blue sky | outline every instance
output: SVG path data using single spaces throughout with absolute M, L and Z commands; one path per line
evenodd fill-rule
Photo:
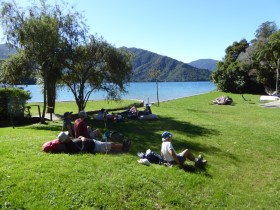
M 239 41 L 244 38 L 248 41 L 253 40 L 255 32 L 262 23 L 268 21 L 275 21 L 280 29 L 280 15 L 279 11 L 280 5 L 280 0 L 176 0 L 65 0 L 71 5 L 75 5 L 77 10 L 82 13 L 86 18 L 92 34 L 97 34 L 116 47 L 134 47 L 144 49 L 182 61 L 187 63 L 199 59 L 204 59 L 208 58 L 220 60 L 225 56 L 225 49 L 235 41 Z M 29 0 L 16 0 L 22 6 L 30 5 Z M 55 0 L 48 0 L 49 4 Z

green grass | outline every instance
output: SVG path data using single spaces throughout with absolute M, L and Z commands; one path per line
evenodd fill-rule
M 28 126 L 12 128 L 8 127 L 0 129 L 1 155 L 0 176 L 0 208 L 17 209 L 279 209 L 280 173 L 279 161 L 280 155 L 279 108 L 264 108 L 259 106 L 259 96 L 253 95 L 245 95 L 246 101 L 242 99 L 241 95 L 227 94 L 234 99 L 234 104 L 230 106 L 211 105 L 211 101 L 225 93 L 217 92 L 210 93 L 161 103 L 159 107 L 153 105 L 151 110 L 161 118 L 157 121 L 151 121 L 129 120 L 123 123 L 109 123 L 107 128 L 121 131 L 133 139 L 133 146 L 131 152 L 126 154 L 81 154 L 77 155 L 59 154 L 49 154 L 41 152 L 41 147 L 44 142 L 54 139 L 61 128 L 61 121 L 50 122 L 46 125 L 37 124 Z M 198 170 L 193 167 L 193 163 L 187 162 L 188 170 L 184 171 L 176 167 L 168 168 L 158 165 L 145 166 L 137 163 L 138 158 L 135 154 L 139 151 L 144 151 L 149 148 L 159 153 L 161 142 L 161 133 L 166 130 L 174 133 L 174 147 L 178 152 L 188 147 L 196 156 L 201 151 L 209 163 L 206 170 Z M 103 123 L 89 121 L 89 125 L 105 130 Z M 57 104 L 59 114 L 69 109 L 71 105 L 62 106 Z M 87 107 L 87 112 L 92 109 Z

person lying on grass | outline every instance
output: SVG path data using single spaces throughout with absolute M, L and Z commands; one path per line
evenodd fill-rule
M 65 132 L 60 132 L 58 136 L 58 140 L 63 143 L 64 143 L 66 148 L 66 152 L 71 153 L 87 152 L 92 153 L 97 153 L 118 152 L 128 152 L 130 148 L 131 144 L 131 140 L 128 140 L 123 143 L 107 142 L 103 142 L 93 139 L 86 138 L 82 136 L 79 137 L 72 140 L 71 139 Z
M 207 162 L 206 160 L 203 160 L 203 158 L 201 155 L 197 158 L 194 157 L 190 150 L 186 149 L 180 153 L 177 154 L 173 147 L 172 143 L 173 135 L 169 132 L 165 131 L 162 135 L 162 142 L 161 151 L 161 155 L 166 162 L 172 166 L 173 165 L 177 165 L 181 168 L 182 168 L 184 163 L 188 158 L 191 161 L 195 162 L 195 166 L 198 167 L 205 167 Z

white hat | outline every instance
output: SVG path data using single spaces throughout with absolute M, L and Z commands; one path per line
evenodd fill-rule
M 66 132 L 60 132 L 58 136 L 56 137 L 58 138 L 60 142 L 65 142 L 68 138 L 68 136 Z

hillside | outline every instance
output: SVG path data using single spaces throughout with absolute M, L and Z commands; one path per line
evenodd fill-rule
M 212 72 L 206 69 L 201 69 L 197 68 L 185 63 L 176 60 L 166 56 L 159 55 L 155 53 L 146 50 L 135 48 L 128 48 L 124 47 L 122 48 L 133 54 L 133 71 L 132 82 L 144 82 L 151 81 L 148 74 L 149 70 L 154 68 L 158 68 L 161 72 L 158 80 L 164 82 L 173 82 L 194 81 L 208 81 Z
M 8 58 L 8 55 L 11 54 L 15 53 L 15 50 L 13 49 L 9 49 L 9 47 L 5 44 L 0 44 L 0 59 L 4 59 Z
M 211 70 L 209 71 L 214 71 L 216 68 L 216 63 L 218 62 L 217 60 L 209 59 L 198 59 L 200 60 L 193 61 L 189 63 L 188 64 L 197 68 L 206 69 Z
M 185 63 L 181 62 L 166 56 L 163 56 L 146 50 L 135 48 L 131 48 L 121 47 L 124 49 L 133 54 L 133 74 L 130 82 L 146 82 L 151 81 L 148 73 L 150 69 L 156 68 L 161 71 L 158 81 L 167 82 L 173 82 L 196 81 L 208 81 L 212 72 L 207 69 L 198 68 Z M 15 52 L 15 50 L 11 50 L 4 44 L 0 44 L 0 59 L 5 59 L 9 56 L 7 55 Z

